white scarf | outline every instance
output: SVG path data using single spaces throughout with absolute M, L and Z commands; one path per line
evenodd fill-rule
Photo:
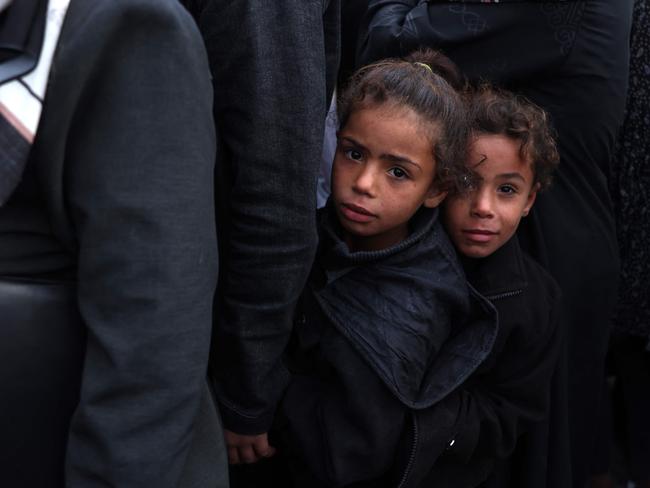
M 49 0 L 43 44 L 38 62 L 31 72 L 0 85 L 0 206 L 6 202 L 21 179 L 39 123 L 53 57 L 70 0 Z M 0 10 L 7 7 L 11 0 L 0 0 Z

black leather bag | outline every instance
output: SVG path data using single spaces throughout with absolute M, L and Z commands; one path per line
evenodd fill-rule
M 76 285 L 69 283 L 24 280 L 0 277 L 0 383 L 2 390 L 0 401 L 0 456 L 2 467 L 3 486 L 28 486 L 51 487 L 63 486 L 63 470 L 67 433 L 71 416 L 78 401 L 85 340 L 85 333 L 76 303 Z

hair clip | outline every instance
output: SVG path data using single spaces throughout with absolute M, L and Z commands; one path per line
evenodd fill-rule
M 414 64 L 419 65 L 425 68 L 430 72 L 433 74 L 433 71 L 431 67 L 427 64 L 420 62 L 414 62 Z

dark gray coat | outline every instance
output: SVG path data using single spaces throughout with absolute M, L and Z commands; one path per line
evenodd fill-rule
M 212 95 L 209 70 L 199 34 L 192 20 L 174 0 L 72 0 L 55 53 L 42 115 L 23 186 L 0 211 L 0 250 L 23 256 L 10 267 L 2 258 L 3 273 L 31 290 L 34 306 L 30 315 L 12 315 L 26 324 L 8 322 L 11 300 L 1 312 L 3 334 L 17 329 L 21 343 L 2 337 L 2 370 L 21 382 L 2 383 L 2 407 L 24 415 L 13 417 L 3 415 L 3 459 L 2 486 L 63 486 L 63 453 L 66 487 L 166 487 L 215 485 L 225 461 L 219 462 L 219 427 L 205 383 L 217 262 L 212 183 L 215 143 L 210 106 Z M 60 314 L 49 314 L 40 299 L 44 280 L 53 291 L 47 300 L 61 298 Z M 36 427 L 60 422 L 66 425 L 57 437 Z M 77 362 L 76 368 L 48 381 L 64 362 Z M 40 312 L 40 333 L 29 337 L 27 327 Z M 18 424 L 17 438 L 9 438 L 4 432 Z M 39 453 L 58 457 L 57 464 Z M 3 292 L 19 290 L 13 286 L 2 288 Z M 35 249 L 27 256 L 22 249 Z
M 281 357 L 291 332 L 293 310 L 306 281 L 315 252 L 317 239 L 314 215 L 317 176 L 321 155 L 325 118 L 336 75 L 339 38 L 339 0 L 306 1 L 302 0 L 185 0 L 187 5 L 195 16 L 205 40 L 212 70 L 218 143 L 217 180 L 217 209 L 221 264 L 211 359 L 211 368 L 226 428 L 244 434 L 267 432 L 272 422 L 275 408 L 288 378 L 281 365 Z

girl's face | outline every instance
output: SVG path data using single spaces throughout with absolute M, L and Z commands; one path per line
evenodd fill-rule
M 432 152 L 430 136 L 424 131 L 419 115 L 409 108 L 383 106 L 379 105 L 362 108 L 351 113 L 346 124 L 338 133 L 338 143 L 332 171 L 332 197 L 339 220 L 344 230 L 346 242 L 351 251 L 369 251 L 383 249 L 398 243 L 408 236 L 408 221 L 422 205 L 435 208 L 442 200 L 446 193 L 436 191 L 433 185 L 436 167 Z
M 535 200 L 538 185 L 534 183 L 534 175 L 532 165 L 519 153 L 519 142 L 503 135 L 480 135 L 475 137 L 469 151 L 469 161 L 478 178 L 475 188 L 466 193 L 450 196 L 445 202 L 443 213 L 447 230 L 458 252 L 466 256 L 476 258 L 486 257 L 494 252 L 509 240 L 516 230 L 522 217 L 527 215 Z

